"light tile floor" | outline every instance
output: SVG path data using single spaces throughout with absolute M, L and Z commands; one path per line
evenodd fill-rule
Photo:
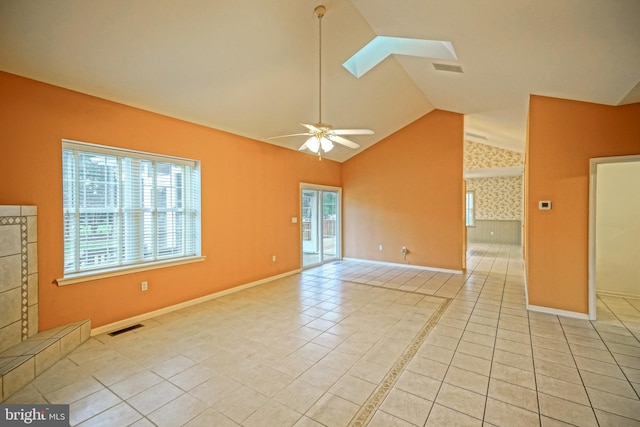
M 598 299 L 598 321 L 591 322 L 525 311 L 521 250 L 513 246 L 474 245 L 469 252 L 468 273 L 463 275 L 352 261 L 334 263 L 146 321 L 144 327 L 115 337 L 95 336 L 4 403 L 70 403 L 71 425 L 140 426 L 345 426 L 349 425 L 390 426 L 564 426 L 640 426 L 640 300 L 605 297 Z

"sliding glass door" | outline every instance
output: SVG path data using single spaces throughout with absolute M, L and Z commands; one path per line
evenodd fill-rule
M 301 227 L 302 267 L 308 267 L 340 258 L 340 212 L 341 190 L 338 188 L 301 184 Z

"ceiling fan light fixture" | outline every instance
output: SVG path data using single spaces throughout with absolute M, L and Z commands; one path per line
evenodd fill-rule
M 320 140 L 320 145 L 322 149 L 325 153 L 330 151 L 334 146 L 332 141 L 325 137 L 321 137 Z
M 320 148 L 320 142 L 316 136 L 311 136 L 305 143 L 307 148 L 314 153 L 318 153 L 318 152 Z

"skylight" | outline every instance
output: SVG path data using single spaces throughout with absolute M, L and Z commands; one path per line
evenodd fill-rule
M 345 62 L 343 66 L 356 77 L 359 78 L 378 64 L 390 55 L 395 54 L 413 56 L 453 60 L 458 60 L 452 43 L 448 41 L 427 40 L 382 36 L 377 36 Z

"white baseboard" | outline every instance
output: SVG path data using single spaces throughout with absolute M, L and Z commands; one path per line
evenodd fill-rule
M 438 268 L 425 266 L 414 265 L 410 264 L 398 263 L 386 262 L 373 260 L 354 258 L 346 258 L 346 257 L 342 259 L 346 260 L 358 262 L 370 263 L 386 265 L 397 267 L 411 268 L 423 270 L 433 271 L 446 273 L 457 274 L 462 274 L 463 272 L 462 270 L 458 270 Z
M 546 307 L 531 305 L 527 304 L 526 308 L 531 311 L 544 313 L 554 315 L 579 319 L 584 320 L 590 320 L 588 313 L 582 313 L 563 310 Z
M 301 272 L 300 268 L 292 271 L 269 277 L 221 291 L 156 310 L 138 315 L 92 329 L 90 335 L 94 336 L 120 329 L 139 323 L 145 320 L 198 304 L 243 290 L 270 282 L 282 278 Z
M 630 294 L 621 292 L 609 291 L 600 290 L 596 290 L 596 294 L 599 296 L 606 296 L 623 298 L 640 299 L 640 295 L 634 294 Z

